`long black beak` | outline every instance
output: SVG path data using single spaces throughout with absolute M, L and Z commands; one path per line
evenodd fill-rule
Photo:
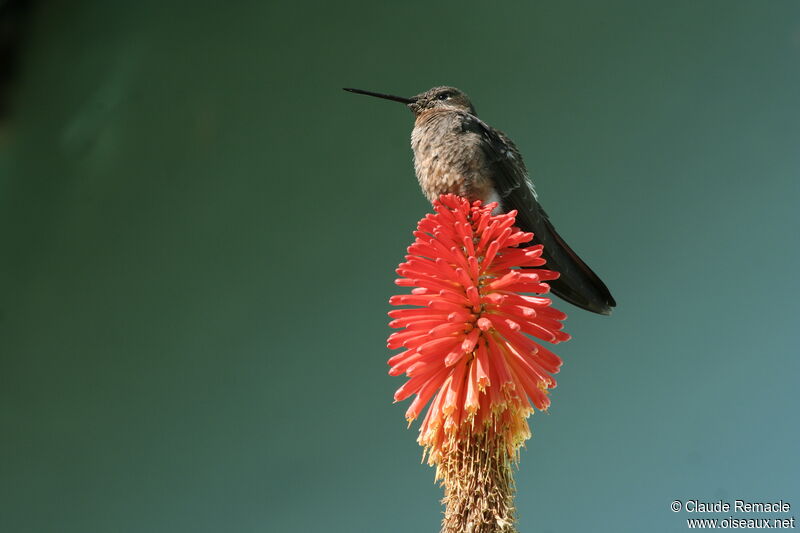
M 354 93 L 359 94 L 367 95 L 380 98 L 394 101 L 406 104 L 411 104 L 417 100 L 412 98 L 407 98 L 391 95 L 390 95 L 358 89 L 350 88 L 344 88 L 343 90 Z

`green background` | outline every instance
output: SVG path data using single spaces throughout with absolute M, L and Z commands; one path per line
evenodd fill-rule
M 520 531 L 684 531 L 687 514 L 669 511 L 672 499 L 787 501 L 800 510 L 798 394 L 798 218 L 800 151 L 800 2 L 545 2 L 493 5 L 487 2 L 159 3 L 49 1 L 34 10 L 9 120 L 2 127 L 0 159 L 0 532 L 263 532 L 437 531 L 441 492 L 402 416 L 408 404 L 392 405 L 392 393 L 404 380 L 386 375 L 387 298 L 398 291 L 392 283 L 416 222 L 429 209 L 415 182 L 408 143 L 413 116 L 400 105 L 345 93 L 343 85 L 411 96 L 439 83 L 458 86 L 470 94 L 482 118 L 511 135 L 524 155 L 544 205 L 561 233 L 608 283 L 620 307 L 607 319 L 559 303 L 574 339 L 557 349 L 565 361 L 549 414 L 536 413 L 517 477 Z

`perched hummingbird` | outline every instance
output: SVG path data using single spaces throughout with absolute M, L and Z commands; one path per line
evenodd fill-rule
M 521 230 L 534 233 L 534 242 L 544 245 L 543 257 L 547 260 L 546 267 L 560 273 L 560 278 L 549 282 L 553 293 L 578 307 L 607 316 L 616 303 L 606 286 L 557 233 L 537 200 L 537 196 L 520 154 L 513 142 L 503 133 L 493 128 L 478 118 L 475 109 L 466 94 L 453 87 L 442 86 L 433 88 L 414 97 L 408 98 L 349 88 L 343 90 L 400 102 L 407 105 L 416 117 L 411 139 L 416 175 L 426 197 L 432 202 L 442 194 L 457 194 L 472 201 L 497 202 L 503 212 L 517 210 L 516 222 Z

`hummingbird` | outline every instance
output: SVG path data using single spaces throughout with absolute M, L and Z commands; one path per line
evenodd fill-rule
M 455 194 L 466 198 L 470 201 L 497 202 L 500 212 L 517 211 L 516 224 L 522 231 L 534 233 L 533 244 L 542 244 L 547 267 L 560 273 L 560 277 L 549 282 L 552 292 L 569 303 L 598 314 L 609 315 L 616 303 L 605 284 L 571 248 L 556 231 L 548 216 L 539 203 L 537 195 L 518 148 L 504 133 L 490 126 L 478 118 L 475 108 L 466 94 L 455 87 L 439 86 L 409 98 L 350 88 L 343 90 L 403 103 L 415 114 L 415 122 L 411 137 L 416 175 L 423 192 L 429 201 L 433 202 L 442 194 Z

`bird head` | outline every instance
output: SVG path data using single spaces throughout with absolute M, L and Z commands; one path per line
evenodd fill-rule
M 474 107 L 465 93 L 456 88 L 447 86 L 438 86 L 415 96 L 410 98 L 396 96 L 357 89 L 345 88 L 344 90 L 355 93 L 367 95 L 399 102 L 406 104 L 409 109 L 417 115 L 429 110 L 447 110 L 467 112 L 474 115 L 476 114 Z

